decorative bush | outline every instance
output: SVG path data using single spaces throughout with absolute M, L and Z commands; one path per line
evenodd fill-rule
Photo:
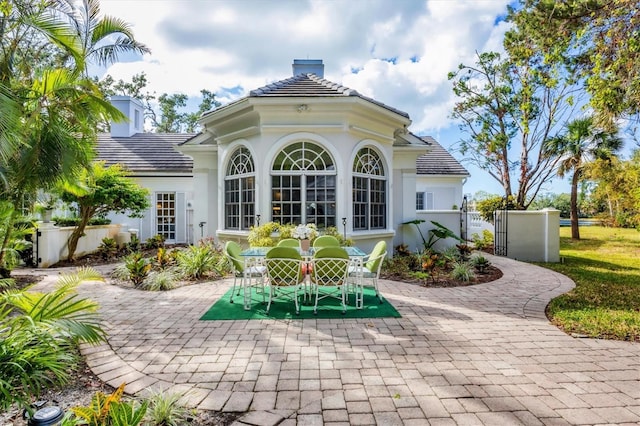
M 180 402 L 185 395 L 181 393 L 169 393 L 158 391 L 152 393 L 148 399 L 149 405 L 145 418 L 150 424 L 154 425 L 177 426 L 188 424 L 189 420 L 189 412 Z
M 247 239 L 251 247 L 270 247 L 275 246 L 280 238 L 291 238 L 291 230 L 285 226 L 281 226 L 280 224 L 273 222 L 268 222 L 256 227 L 251 227 L 249 234 Z M 280 235 L 273 236 L 276 232 Z
M 491 264 L 489 260 L 483 256 L 479 254 L 473 256 L 470 260 L 470 264 L 479 272 L 483 273 Z
M 62 218 L 64 217 L 54 217 L 52 220 L 56 226 L 62 227 L 77 226 L 80 222 L 80 218 L 76 217 Z M 111 224 L 111 220 L 106 218 L 97 217 L 91 219 L 87 225 L 106 225 Z
M 144 257 L 140 252 L 129 254 L 125 259 L 124 262 L 126 268 L 129 272 L 129 279 L 134 286 L 137 287 L 141 286 L 144 281 L 147 277 L 151 270 L 152 265 L 149 259 Z
M 147 400 L 140 403 L 134 400 L 126 401 L 122 399 L 126 383 L 122 383 L 111 395 L 106 395 L 101 392 L 97 392 L 93 397 L 90 405 L 85 407 L 73 407 L 72 411 L 76 419 L 65 419 L 63 426 L 68 426 L 80 424 L 99 426 L 119 425 L 136 426 L 141 424 L 144 418 L 149 403 Z
M 474 279 L 475 275 L 473 271 L 473 267 L 468 263 L 464 262 L 456 262 L 452 265 L 453 267 L 451 273 L 452 278 L 456 279 L 461 281 L 468 282 Z
M 107 237 L 103 238 L 98 250 L 99 253 L 103 259 L 111 259 L 116 257 L 118 253 L 118 246 L 116 240 L 112 238 Z
M 494 243 L 494 234 L 490 231 L 485 229 L 482 233 L 482 236 L 477 233 L 472 234 L 472 240 L 475 248 L 479 250 L 483 250 L 489 247 L 492 247 Z
M 160 235 L 155 235 L 155 236 L 148 238 L 145 243 L 145 248 L 150 249 L 155 249 L 164 247 L 165 243 L 165 239 L 164 236 Z
M 215 272 L 219 275 L 223 275 L 226 271 L 227 266 L 227 262 L 222 250 L 209 243 L 202 242 L 197 245 L 189 246 L 186 250 L 180 251 L 177 255 L 177 259 L 178 267 L 185 278 L 198 279 L 211 272 Z
M 181 275 L 180 271 L 176 268 L 171 268 L 158 271 L 151 271 L 147 277 L 146 277 L 141 286 L 144 290 L 153 291 L 163 291 L 170 290 L 176 287 L 176 282 L 180 279 Z
M 76 344 L 80 342 L 97 343 L 104 340 L 104 334 L 96 312 L 98 305 L 90 300 L 77 297 L 76 289 L 78 284 L 86 280 L 102 280 L 100 274 L 91 268 L 79 268 L 75 273 L 60 275 L 56 289 L 47 293 L 41 293 L 24 290 L 8 290 L 0 295 L 0 409 L 7 409 L 13 404 L 26 408 L 39 397 L 40 392 L 46 387 L 66 384 L 70 378 L 69 374 L 77 364 L 78 356 Z

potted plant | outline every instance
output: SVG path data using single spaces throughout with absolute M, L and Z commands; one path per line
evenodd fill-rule
M 34 206 L 36 213 L 40 214 L 41 218 L 44 223 L 50 223 L 53 213 L 58 203 L 58 197 L 54 195 L 46 193 L 39 196 Z
M 308 251 L 310 248 L 311 239 L 315 238 L 317 236 L 317 232 L 315 224 L 305 224 L 307 225 L 300 224 L 293 229 L 292 234 L 292 238 L 300 239 L 300 246 L 302 251 Z

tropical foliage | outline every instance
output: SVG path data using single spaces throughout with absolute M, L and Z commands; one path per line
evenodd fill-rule
M 105 216 L 108 212 L 127 213 L 131 217 L 138 217 L 149 207 L 148 190 L 137 185 L 134 180 L 126 176 L 125 171 L 118 164 L 107 167 L 101 162 L 94 162 L 91 167 L 85 169 L 79 177 L 78 181 L 81 186 L 75 185 L 65 185 L 61 190 L 61 197 L 63 201 L 77 204 L 79 223 L 70 236 L 68 242 L 68 261 L 73 260 L 78 242 L 90 220 L 97 216 Z
M 146 413 L 149 402 L 144 400 L 141 404 L 135 400 L 123 400 L 124 390 L 126 383 L 122 383 L 113 393 L 107 395 L 101 392 L 97 392 L 93 397 L 89 406 L 83 407 L 73 407 L 72 411 L 75 418 L 68 418 L 63 422 L 63 426 L 70 426 L 80 424 L 94 426 L 136 426 L 141 424 Z
M 22 207 L 34 203 L 37 192 L 50 190 L 64 181 L 73 181 L 80 172 L 88 167 L 94 156 L 93 146 L 99 123 L 122 120 L 124 116 L 105 99 L 95 82 L 86 76 L 87 64 L 95 61 L 100 64 L 112 63 L 122 53 L 127 51 L 144 52 L 146 48 L 134 40 L 129 28 L 121 21 L 107 17 L 99 18 L 98 0 L 74 2 L 63 0 L 42 1 L 32 0 L 1 0 L 0 5 L 0 121 L 0 199 L 7 200 L 13 204 L 14 210 L 9 219 L 9 225 L 19 217 Z M 9 237 L 2 239 L 0 249 L 0 264 L 8 252 L 6 248 L 11 238 L 12 226 L 7 226 Z
M 609 132 L 598 129 L 594 126 L 592 117 L 588 117 L 573 120 L 567 124 L 565 133 L 552 138 L 547 141 L 549 150 L 560 157 L 560 164 L 557 172 L 558 176 L 562 177 L 571 172 L 571 188 L 570 207 L 571 229 L 573 239 L 580 239 L 578 220 L 578 187 L 585 177 L 585 172 L 591 162 L 598 160 L 609 161 L 622 146 L 622 140 L 616 135 L 617 131 Z
M 448 228 L 441 224 L 435 221 L 430 221 L 432 226 L 428 231 L 428 239 L 425 238 L 419 224 L 425 223 L 427 221 L 420 219 L 415 219 L 415 220 L 404 222 L 403 225 L 414 225 L 420 236 L 423 243 L 423 249 L 426 251 L 433 251 L 436 242 L 450 238 L 459 242 L 464 242 L 458 235 Z
M 466 283 L 470 284 L 477 282 L 477 278 L 487 273 L 490 263 L 487 259 L 479 254 L 469 257 L 470 251 L 468 246 L 462 244 L 454 246 L 449 246 L 440 251 L 434 250 L 433 248 L 414 252 L 409 251 L 405 245 L 396 246 L 396 251 L 393 257 L 384 261 L 381 272 L 381 276 L 390 279 L 400 280 L 417 281 L 426 286 L 435 286 L 448 285 L 449 280 L 454 280 L 459 283 Z
M 169 290 L 176 287 L 180 281 L 191 280 L 201 280 L 205 278 L 215 279 L 224 276 L 231 271 L 222 250 L 212 239 L 203 239 L 195 245 L 191 245 L 185 248 L 175 248 L 169 251 L 163 247 L 157 248 L 154 256 L 149 256 L 142 252 L 136 250 L 123 257 L 124 263 L 116 267 L 112 273 L 112 277 L 121 281 L 129 282 L 136 288 L 152 291 L 160 291 Z
M 88 267 L 60 277 L 54 291 L 42 293 L 25 290 L 8 290 L 0 295 L 0 408 L 5 409 L 14 404 L 26 407 L 46 387 L 66 384 L 70 377 L 70 372 L 75 366 L 78 359 L 76 347 L 77 342 L 98 343 L 104 339 L 104 333 L 101 327 L 99 318 L 96 313 L 97 303 L 78 297 L 76 288 L 82 281 L 102 279 L 99 273 Z
M 0 236 L 2 255 L 0 258 L 0 278 L 9 278 L 11 271 L 20 263 L 20 251 L 25 249 L 31 246 L 31 242 L 26 240 L 26 235 L 32 231 L 32 226 L 27 222 L 20 224 L 14 223 L 14 207 L 9 201 L 0 201 Z
M 616 117 L 635 116 L 640 112 L 640 52 L 637 34 L 640 30 L 640 10 L 635 0 L 526 0 L 511 10 L 508 19 L 521 29 L 522 33 L 527 34 L 532 49 L 544 53 L 544 62 L 569 64 L 575 67 L 585 82 L 585 87 L 590 95 L 590 103 L 597 113 L 596 120 L 600 127 L 614 126 Z

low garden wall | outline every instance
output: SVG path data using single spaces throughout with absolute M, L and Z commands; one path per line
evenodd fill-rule
M 50 223 L 38 223 L 37 234 L 33 236 L 34 248 L 33 246 L 34 256 L 37 260 L 37 266 L 44 268 L 48 267 L 67 257 L 68 253 L 67 240 L 76 227 L 58 227 Z M 110 238 L 117 239 L 122 225 L 116 224 L 109 225 L 101 225 L 87 226 L 85 230 L 85 235 L 79 239 L 77 248 L 75 254 L 76 257 L 96 251 L 102 242 L 102 238 Z

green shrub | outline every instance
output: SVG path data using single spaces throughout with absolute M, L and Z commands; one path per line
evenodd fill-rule
M 141 424 L 146 413 L 149 402 L 145 401 L 139 404 L 136 400 L 126 401 L 122 400 L 124 390 L 126 383 L 122 383 L 111 395 L 106 395 L 101 392 L 95 393 L 89 406 L 83 407 L 73 407 L 71 410 L 76 419 L 66 419 L 62 426 L 69 426 L 77 424 L 95 426 L 125 426 L 136 426 Z
M 481 218 L 486 221 L 492 223 L 494 222 L 494 212 L 497 210 L 501 210 L 507 208 L 512 208 L 515 204 L 515 199 L 513 196 L 509 196 L 509 197 L 505 204 L 505 197 L 497 196 L 492 197 L 481 200 L 476 203 L 477 209 L 480 214 Z
M 87 299 L 77 297 L 76 288 L 79 283 L 86 280 L 98 280 L 103 278 L 94 270 L 89 268 L 81 268 L 70 274 L 61 275 L 58 280 L 58 285 L 54 290 L 47 293 L 40 293 L 29 290 L 9 290 L 0 295 L 0 409 L 7 409 L 13 404 L 26 408 L 37 398 L 42 390 L 47 387 L 66 384 L 70 378 L 70 373 L 75 367 L 79 358 L 76 344 L 80 342 L 97 343 L 104 340 L 104 333 L 96 314 L 97 304 Z
M 155 266 L 162 270 L 175 266 L 177 263 L 177 256 L 178 250 L 173 250 L 169 251 L 163 247 L 159 247 L 157 251 L 154 261 Z
M 482 236 L 477 233 L 472 234 L 472 241 L 475 248 L 479 250 L 483 250 L 487 248 L 492 247 L 494 243 L 494 236 L 492 232 L 486 229 L 482 231 Z
M 80 222 L 80 218 L 76 217 L 65 218 L 63 217 L 54 217 L 52 220 L 56 226 L 62 227 L 77 226 Z M 93 218 L 89 221 L 88 225 L 95 225 L 93 226 L 102 225 L 106 225 L 111 224 L 111 219 L 96 217 L 98 218 Z
M 131 237 L 130 241 L 126 246 L 126 250 L 130 253 L 132 253 L 140 251 L 141 245 L 141 244 L 140 240 L 136 234 L 132 234 Z
M 123 263 L 116 266 L 111 273 L 111 277 L 118 280 L 123 281 L 130 281 L 130 273 L 129 269 L 125 263 Z
M 279 232 L 281 227 L 278 223 L 272 222 L 268 222 L 256 227 L 251 227 L 247 238 L 248 242 L 251 247 L 272 247 L 276 245 L 279 238 L 288 238 L 291 236 L 290 230 L 287 237 L 287 227 L 284 231 L 284 234 L 280 234 L 276 237 L 272 237 L 272 234 Z
M 491 264 L 489 260 L 485 257 L 479 254 L 473 256 L 470 260 L 470 264 L 479 272 L 484 272 L 490 265 Z
M 416 271 L 409 273 L 412 278 L 422 281 L 425 286 L 430 277 L 430 275 L 428 272 L 420 271 Z
M 469 282 L 475 278 L 475 274 L 474 273 L 471 265 L 465 262 L 455 262 L 453 266 L 451 273 L 452 278 L 465 282 Z
M 148 275 L 151 270 L 151 263 L 149 259 L 144 257 L 141 253 L 133 253 L 124 258 L 124 263 L 129 273 L 129 279 L 135 287 L 139 287 L 144 281 Z
M 161 235 L 155 235 L 155 236 L 148 238 L 145 243 L 145 248 L 148 249 L 155 249 L 164 247 L 165 243 L 165 237 Z
M 449 246 L 441 252 L 440 251 L 440 256 L 447 262 L 454 262 L 460 260 L 460 257 L 458 249 L 454 246 Z
M 418 263 L 418 259 L 417 255 L 412 255 L 408 256 L 395 256 L 392 258 L 388 258 L 384 259 L 381 271 L 385 275 L 389 275 L 401 278 L 406 278 L 410 277 L 410 273 L 417 268 Z
M 174 393 L 152 392 L 148 398 L 149 405 L 146 416 L 146 420 L 151 424 L 155 425 L 178 426 L 188 424 L 189 412 L 180 402 L 184 395 L 180 393 Z
M 144 290 L 155 291 L 164 291 L 173 289 L 176 285 L 176 281 L 180 280 L 180 272 L 176 269 L 166 269 L 159 271 L 151 271 L 147 277 L 146 277 L 141 286 Z
M 224 267 L 227 263 L 221 250 L 216 248 L 209 244 L 204 243 L 190 246 L 186 250 L 180 251 L 177 256 L 178 267 L 185 278 L 198 279 L 211 272 L 217 272 L 221 275 Z
M 342 232 L 341 234 L 337 228 L 338 227 L 331 226 L 327 227 L 323 230 L 322 235 L 329 235 L 335 237 L 339 241 L 341 246 L 353 246 L 354 244 L 353 240 L 348 238 L 346 240 Z
M 112 238 L 106 237 L 102 239 L 102 242 L 98 248 L 98 252 L 103 259 L 111 259 L 116 257 L 118 252 L 118 246 L 116 240 Z

